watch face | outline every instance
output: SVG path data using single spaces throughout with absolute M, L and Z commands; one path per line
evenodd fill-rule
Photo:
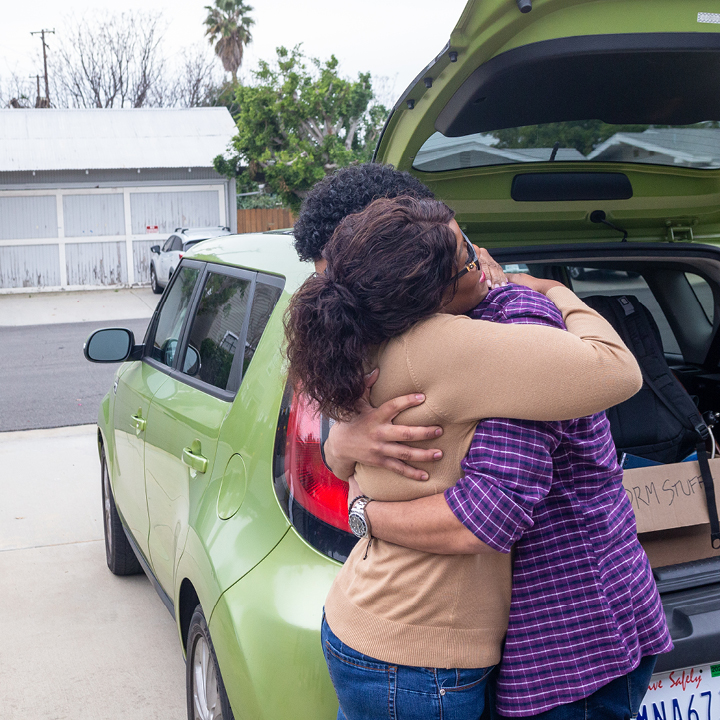
M 350 528 L 354 534 L 358 537 L 364 537 L 367 533 L 367 526 L 365 521 L 359 514 L 351 513 L 349 517 L 349 524 Z

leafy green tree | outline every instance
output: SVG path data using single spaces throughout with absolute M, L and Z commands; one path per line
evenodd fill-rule
M 224 69 L 232 74 L 233 84 L 237 84 L 237 72 L 242 63 L 244 47 L 248 45 L 252 39 L 250 29 L 255 21 L 248 15 L 254 9 L 240 0 L 215 0 L 214 5 L 204 7 L 209 12 L 204 22 L 210 44 L 214 44 L 215 52 L 222 62 Z
M 333 56 L 327 61 L 306 57 L 297 45 L 292 51 L 280 46 L 277 50 L 277 61 L 271 64 L 262 60 L 253 75 L 253 84 L 236 88 L 238 134 L 233 139 L 234 154 L 229 157 L 218 156 L 215 160 L 215 168 L 223 174 L 237 177 L 239 192 L 247 192 L 264 183 L 267 192 L 279 195 L 285 205 L 297 211 L 305 193 L 326 174 L 340 167 L 369 160 L 387 112 L 383 106 L 375 103 L 370 74 L 361 72 L 355 81 L 338 76 L 338 60 Z
M 275 194 L 262 192 L 258 194 L 243 196 L 238 196 L 237 201 L 237 209 L 263 209 L 282 208 L 283 204 L 282 198 Z
M 239 111 L 235 98 L 235 92 L 237 85 L 230 80 L 213 86 L 208 93 L 208 105 L 217 107 L 222 106 L 227 107 L 231 115 L 235 117 Z

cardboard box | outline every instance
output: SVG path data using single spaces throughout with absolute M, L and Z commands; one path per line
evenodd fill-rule
M 713 549 L 710 542 L 710 524 L 704 524 L 641 534 L 639 540 L 647 555 L 652 568 L 657 568 L 716 557 L 720 557 L 720 550 Z
M 657 567 L 702 559 L 720 555 L 720 551 L 713 550 L 710 541 L 710 531 L 706 497 L 702 476 L 697 461 L 625 470 L 623 484 L 635 513 L 638 535 L 653 567 Z M 720 493 L 720 458 L 709 461 L 716 491 L 716 501 Z

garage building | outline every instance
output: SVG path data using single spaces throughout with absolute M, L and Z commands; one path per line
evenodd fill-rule
M 150 246 L 162 243 L 178 227 L 228 226 L 235 233 L 237 225 L 235 183 L 213 170 L 213 159 L 225 151 L 237 129 L 226 107 L 225 108 L 92 110 L 31 109 L 0 109 L 0 293 L 130 285 L 149 282 Z

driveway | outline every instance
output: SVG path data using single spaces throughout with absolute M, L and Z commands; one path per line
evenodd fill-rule
M 185 667 L 174 622 L 144 575 L 118 579 L 107 570 L 104 552 L 99 474 L 95 426 L 86 426 L 0 434 L 0 577 L 2 581 L 3 637 L 0 646 L 1 717 L 7 720 L 180 720 L 185 717 Z

